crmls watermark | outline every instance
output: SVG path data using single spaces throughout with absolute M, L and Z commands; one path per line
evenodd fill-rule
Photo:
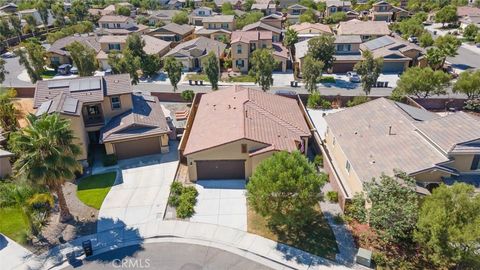
M 112 261 L 112 264 L 114 268 L 123 269 L 143 269 L 150 268 L 150 259 L 134 259 L 129 258 L 125 259 L 116 259 Z

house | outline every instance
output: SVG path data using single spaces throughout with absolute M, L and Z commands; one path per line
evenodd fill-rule
M 281 11 L 285 10 L 289 7 L 293 5 L 298 4 L 299 1 L 295 0 L 279 0 L 277 4 L 277 10 Z
M 232 71 L 246 73 L 249 69 L 249 60 L 252 53 L 255 49 L 267 48 L 272 49 L 273 57 L 278 63 L 276 70 L 285 72 L 287 67 L 287 62 L 289 59 L 289 54 L 287 49 L 280 43 L 272 42 L 273 37 L 271 31 L 236 31 L 232 32 L 231 45 Z
M 27 9 L 23 10 L 17 11 L 17 14 L 21 21 L 22 21 L 22 25 L 26 23 L 25 18 L 27 16 L 31 16 L 35 19 L 37 26 L 43 26 L 43 24 L 44 24 L 40 15 L 40 14 L 37 9 Z M 53 25 L 54 19 L 49 9 L 48 13 L 47 24 L 49 26 Z
M 181 159 L 186 160 L 190 181 L 194 181 L 206 179 L 248 179 L 252 174 L 260 162 L 279 151 L 300 151 L 306 154 L 312 126 L 307 121 L 304 107 L 299 100 L 272 94 L 257 90 L 234 86 L 229 88 L 202 95 L 196 98 L 192 107 L 196 111 L 191 113 L 179 149 Z
M 350 1 L 334 0 L 326 0 L 325 3 L 326 7 L 325 12 L 325 17 L 331 16 L 333 14 L 337 12 L 347 12 L 352 10 L 352 5 Z
M 480 8 L 467 6 L 462 6 L 464 7 L 457 7 L 457 16 L 461 25 L 462 28 L 464 28 L 470 24 L 474 24 L 480 27 Z
M 171 23 L 173 16 L 182 11 L 176 10 L 150 10 L 149 9 L 147 18 L 150 25 L 156 25 L 160 22 L 164 24 L 166 24 Z
M 251 7 L 250 11 L 260 11 L 266 15 L 268 15 L 272 14 L 276 12 L 276 4 L 274 1 L 270 0 L 257 0 Z
M 218 58 L 222 57 L 226 46 L 224 43 L 211 39 L 203 37 L 199 37 L 188 41 L 184 42 L 180 44 L 170 51 L 165 56 L 170 56 L 174 57 L 183 64 L 184 69 L 189 70 L 197 70 L 202 68 L 202 59 L 206 56 L 212 51 Z
M 451 184 L 456 181 L 466 182 L 478 186 L 480 178 L 480 118 L 463 112 L 453 113 L 443 116 L 428 111 L 423 108 L 411 106 L 384 98 L 379 98 L 372 101 L 330 114 L 324 117 L 327 124 L 324 145 L 325 154 L 324 158 L 326 170 L 329 174 L 330 182 L 337 191 L 342 205 L 355 194 L 363 191 L 364 184 L 384 174 L 393 176 L 396 168 L 415 178 L 419 187 L 430 191 L 441 183 Z
M 210 29 L 208 30 L 217 29 L 221 29 L 229 31 L 234 31 L 235 29 L 234 15 L 214 15 L 216 16 L 207 17 L 203 19 L 203 25 L 204 29 Z
M 96 57 L 99 63 L 100 68 L 106 70 L 111 68 L 108 62 L 108 53 L 112 51 L 122 51 L 125 47 L 128 36 L 110 36 L 103 36 L 99 37 L 98 42 L 100 45 L 101 50 L 98 53 Z M 142 35 L 141 38 L 145 43 L 143 49 L 147 55 L 157 55 L 160 57 L 164 56 L 170 49 L 171 42 L 162 40 L 155 37 L 150 36 L 146 35 Z
M 10 161 L 10 158 L 14 156 L 14 154 L 10 152 L 3 149 L 0 149 L 0 179 L 4 179 L 4 178 L 12 173 L 12 169 Z
M 243 0 L 214 0 L 215 5 L 218 7 L 220 7 L 225 3 L 229 2 L 232 6 L 234 10 L 243 10 L 243 5 L 244 7 L 245 1 Z
M 97 53 L 100 51 L 100 44 L 97 40 L 97 37 L 93 36 L 77 35 L 72 36 L 68 36 L 57 40 L 47 49 L 47 56 L 49 60 L 51 66 L 57 67 L 63 64 L 72 64 L 73 62 L 70 56 L 70 52 L 65 48 L 74 42 L 78 42 L 92 49 Z
M 106 8 L 100 9 L 94 8 L 88 9 L 89 14 L 95 16 L 114 15 L 116 14 L 116 7 L 119 6 L 123 6 L 129 8 L 132 12 L 134 11 L 134 7 L 132 4 L 125 2 L 120 2 L 122 3 L 112 4 L 105 7 Z
M 195 9 L 190 13 L 189 18 L 189 23 L 192 25 L 198 26 L 202 26 L 203 24 L 203 20 L 204 18 L 216 15 L 218 15 L 214 12 L 213 12 L 212 8 L 206 7 L 200 7 Z
M 174 23 L 170 23 L 149 32 L 148 35 L 152 36 L 156 38 L 161 39 L 165 41 L 170 41 L 176 44 L 184 40 L 188 37 L 193 34 L 195 27 L 190 25 L 181 25 Z
M 232 32 L 227 30 L 221 29 L 209 29 L 201 28 L 195 31 L 195 36 L 200 37 L 200 36 L 215 40 L 217 41 L 226 42 L 230 39 L 231 33 Z
M 271 14 L 261 18 L 260 21 L 261 22 L 268 25 L 272 26 L 278 29 L 282 29 L 283 21 L 283 14 L 281 13 L 273 13 Z
M 349 21 L 344 22 L 340 22 L 337 28 L 337 35 L 359 35 L 363 41 L 368 41 L 366 40 L 372 39 L 391 34 L 391 32 L 386 21 L 362 21 L 355 19 Z
M 384 36 L 366 42 L 360 45 L 361 51 L 371 51 L 375 59 L 376 58 L 383 58 L 383 66 L 382 73 L 400 73 L 404 71 L 409 67 L 418 65 L 423 66 L 427 66 L 426 60 L 424 56 L 426 53 L 425 49 L 410 42 L 406 41 L 399 37 Z
M 63 118 L 70 120 L 72 128 L 82 152 L 78 159 L 86 163 L 89 148 L 89 144 L 102 144 L 105 148 L 106 153 L 116 155 L 118 159 L 128 158 L 150 154 L 162 153 L 168 151 L 168 135 L 170 131 L 161 107 L 156 97 L 137 94 L 133 94 L 130 75 L 125 74 L 100 77 L 87 77 L 63 79 L 44 81 L 38 81 L 35 89 L 34 106 L 37 110 L 36 115 L 58 113 Z
M 261 21 L 246 25 L 245 25 L 242 30 L 243 31 L 268 31 L 272 32 L 272 41 L 275 42 L 280 42 L 282 39 L 282 30 L 281 28 L 277 28 Z
M 134 33 L 146 34 L 150 29 L 146 26 L 141 24 L 137 25 L 135 21 L 131 18 L 126 16 L 120 15 L 105 15 L 100 18 L 98 22 L 99 28 L 96 32 L 100 35 L 106 34 L 107 35 L 126 35 Z
M 384 22 L 398 21 L 403 19 L 409 17 L 409 13 L 408 11 L 404 9 L 399 7 L 395 7 L 391 4 L 389 2 L 381 0 L 373 4 L 371 9 L 370 12 L 370 16 L 373 21 L 386 21 Z
M 7 14 L 11 14 L 17 12 L 18 8 L 18 6 L 14 3 L 8 3 L 0 7 L 0 12 L 7 13 Z
M 287 10 L 286 14 L 287 12 L 286 19 L 292 24 L 294 24 L 299 22 L 300 15 L 304 13 L 304 12 L 308 10 L 308 8 L 304 6 L 298 4 L 294 4 L 294 5 L 289 6 L 286 8 Z
M 312 38 L 312 37 L 322 35 L 322 34 L 333 35 L 333 33 L 329 26 L 324 24 L 304 22 L 299 24 L 291 25 L 289 28 L 297 32 L 298 36 L 298 42 L 303 41 Z

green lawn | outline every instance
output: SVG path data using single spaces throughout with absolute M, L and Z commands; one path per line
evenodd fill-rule
M 240 76 L 235 76 L 228 78 L 227 82 L 255 82 L 255 78 L 249 75 L 238 75 Z
M 112 185 L 114 184 L 116 176 L 116 172 L 111 172 L 103 174 L 93 175 L 80 180 L 77 189 L 77 196 L 83 203 L 96 209 L 100 209 L 101 206 Z
M 43 72 L 41 76 L 41 77 L 45 79 L 49 79 L 53 78 L 56 74 L 55 70 L 47 70 Z
M 188 74 L 186 77 L 187 80 L 195 80 L 193 81 L 197 80 L 197 81 L 201 80 L 206 81 L 208 82 L 209 80 L 207 75 L 205 74 Z
M 6 208 L 0 208 L 0 232 L 18 243 L 26 243 L 26 237 L 28 234 L 29 229 L 26 221 L 23 216 L 23 213 L 21 209 L 17 207 L 10 207 Z

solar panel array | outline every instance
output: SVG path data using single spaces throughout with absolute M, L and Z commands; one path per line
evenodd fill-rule
M 71 80 L 69 88 L 70 92 L 82 91 L 91 90 L 96 90 L 101 88 L 101 82 L 99 78 L 85 78 L 87 79 Z
M 394 41 L 388 37 L 384 36 L 367 42 L 363 44 L 366 46 L 371 50 L 373 50 L 390 45 L 394 43 Z
M 47 85 L 49 89 L 58 88 L 62 88 L 69 87 L 70 83 L 68 80 L 51 80 L 49 81 L 48 81 Z
M 38 116 L 42 115 L 46 113 L 48 113 L 48 112 L 53 101 L 54 100 L 49 100 L 45 102 L 41 104 L 41 105 L 37 110 L 36 115 Z
M 62 109 L 64 112 L 71 113 L 75 113 L 77 109 L 78 104 L 79 100 L 71 97 L 66 97 L 64 101 Z

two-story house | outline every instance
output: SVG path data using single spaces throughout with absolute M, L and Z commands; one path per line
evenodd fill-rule
M 276 5 L 275 1 L 269 0 L 257 0 L 251 7 L 251 11 L 261 11 L 264 15 L 268 15 L 272 14 L 276 12 Z
M 333 35 L 333 33 L 329 26 L 324 24 L 304 22 L 299 24 L 291 25 L 289 28 L 297 32 L 299 42 L 302 41 L 309 39 L 313 37 L 325 34 L 328 35 Z
M 175 45 L 181 42 L 193 34 L 195 27 L 191 25 L 186 25 L 188 24 L 181 25 L 174 23 L 169 23 L 165 25 L 149 32 L 148 35 L 152 36 L 159 39 L 166 41 L 171 42 Z
M 212 52 L 219 58 L 223 57 L 224 51 L 226 47 L 224 43 L 211 39 L 204 37 L 199 37 L 194 39 L 184 42 L 178 45 L 166 54 L 165 57 L 169 57 L 170 56 L 175 58 L 182 63 L 184 70 L 190 71 L 195 70 L 200 70 L 202 67 L 202 59 Z
M 208 38 L 220 41 L 223 40 L 227 40 L 231 37 L 231 33 L 235 28 L 234 15 L 213 15 L 215 16 L 205 17 L 202 22 L 203 24 L 203 28 L 197 29 L 194 34 L 198 37 L 202 36 Z
M 246 25 L 245 25 L 242 30 L 243 31 L 268 31 L 272 33 L 272 41 L 275 42 L 280 42 L 283 38 L 282 34 L 282 30 L 281 28 L 277 28 L 261 21 Z
M 234 10 L 243 10 L 244 8 L 245 0 L 214 0 L 214 2 L 217 7 L 221 7 L 224 4 L 228 2 L 231 4 Z
M 282 29 L 283 23 L 284 18 L 282 13 L 276 12 L 261 18 L 260 21 L 261 22 L 268 25 L 272 26 L 278 29 Z
M 331 16 L 333 14 L 339 12 L 347 12 L 352 10 L 352 5 L 350 1 L 334 0 L 326 0 L 325 2 L 326 6 L 325 13 L 325 17 Z
M 217 13 L 213 12 L 212 8 L 208 7 L 200 7 L 195 9 L 190 13 L 189 18 L 189 23 L 192 25 L 199 26 L 203 26 L 203 19 L 207 17 L 211 17 L 212 16 L 217 15 Z
M 308 8 L 299 4 L 296 4 L 289 6 L 285 9 L 287 9 L 287 17 L 286 15 L 287 21 L 291 24 L 295 24 L 299 22 L 300 16 L 301 15 L 306 11 L 308 10 Z M 319 12 L 315 11 L 313 11 L 317 13 Z
M 72 64 L 73 62 L 70 56 L 70 52 L 65 48 L 74 42 L 78 42 L 92 49 L 97 53 L 100 51 L 100 44 L 97 40 L 97 36 L 83 35 L 73 35 L 56 40 L 47 50 L 47 56 L 52 67 L 57 67 L 63 64 Z
M 34 106 L 37 115 L 57 113 L 62 117 L 70 120 L 71 126 L 82 152 L 78 159 L 86 163 L 88 154 L 89 144 L 100 144 L 104 146 L 106 153 L 115 155 L 120 159 L 129 158 L 138 156 L 168 152 L 168 137 L 170 130 L 161 106 L 156 97 L 138 94 L 133 94 L 130 75 L 125 74 L 100 77 L 87 77 L 42 81 L 38 81 L 35 89 Z
M 393 5 L 386 1 L 381 0 L 373 4 L 371 9 L 370 10 L 370 16 L 373 21 L 386 21 L 384 22 L 398 21 L 403 19 L 409 17 L 409 12 L 406 10 L 402 8 L 393 6 Z
M 131 18 L 126 16 L 118 15 L 106 15 L 101 17 L 98 22 L 99 28 L 96 32 L 101 35 L 105 34 L 114 35 L 127 35 L 133 33 L 138 33 L 145 34 L 150 30 L 147 26 L 139 24 L 137 25 L 135 21 Z
M 178 13 L 182 11 L 179 10 L 151 10 L 147 11 L 147 17 L 149 25 L 156 25 L 160 23 L 165 24 L 171 23 L 173 16 Z
M 122 51 L 125 47 L 128 36 L 112 36 L 103 36 L 99 37 L 98 41 L 101 49 L 98 53 L 96 57 L 99 63 L 100 68 L 106 70 L 111 68 L 108 62 L 108 54 L 112 51 Z M 143 48 L 145 52 L 150 55 L 157 55 L 160 57 L 164 56 L 170 49 L 171 42 L 162 40 L 151 36 L 146 35 L 142 35 L 141 38 L 145 43 Z
M 287 49 L 279 42 L 273 42 L 272 32 L 268 31 L 234 31 L 232 34 L 231 47 L 232 67 L 233 71 L 246 73 L 249 69 L 249 59 L 252 53 L 257 49 L 261 49 L 265 48 L 272 49 L 272 53 L 274 58 L 278 63 L 276 70 L 285 72 L 287 67 L 287 62 L 289 59 L 289 54 Z

